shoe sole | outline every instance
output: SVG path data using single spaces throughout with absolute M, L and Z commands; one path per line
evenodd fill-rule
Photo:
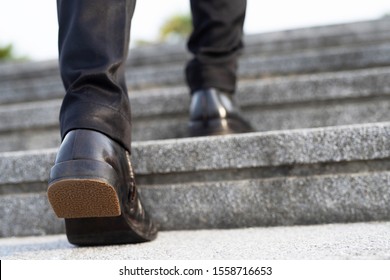
M 123 211 L 116 187 L 118 184 L 118 176 L 114 169 L 108 164 L 103 162 L 92 160 L 73 160 L 66 162 L 58 163 L 51 169 L 49 185 L 47 194 L 50 203 L 56 215 L 60 218 L 65 218 L 65 222 L 66 234 L 69 242 L 78 246 L 90 246 L 137 243 L 150 241 L 156 238 L 157 232 L 153 232 L 145 234 L 139 232 L 129 224 L 128 219 L 123 215 Z M 101 177 L 95 177 L 97 173 Z
M 157 235 L 157 230 L 154 229 L 146 234 L 141 234 L 129 226 L 126 219 L 123 215 L 115 217 L 85 218 L 65 219 L 65 224 L 68 241 L 72 244 L 79 246 L 96 246 L 122 244 L 133 244 L 151 241 L 155 239 Z
M 82 179 L 62 179 L 48 186 L 48 197 L 54 211 L 59 218 L 76 218 L 99 217 L 108 217 L 119 216 L 121 213 L 120 204 L 115 188 L 102 180 Z
M 249 124 L 240 122 L 236 120 L 232 119 L 223 119 L 221 120 L 217 119 L 215 120 L 208 120 L 206 123 L 202 121 L 190 121 L 188 125 L 189 136 L 192 137 L 210 136 L 225 135 L 231 134 L 252 132 L 253 130 Z
M 99 217 L 107 217 L 118 216 L 121 214 L 120 203 L 116 188 L 118 176 L 114 169 L 108 163 L 92 160 L 72 160 L 70 161 L 62 162 L 55 165 L 51 170 L 48 191 L 48 199 L 54 211 L 59 218 L 76 218 Z M 97 178 L 96 174 L 100 175 Z

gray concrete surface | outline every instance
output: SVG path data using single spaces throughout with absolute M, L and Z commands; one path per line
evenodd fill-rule
M 381 43 L 381 44 L 370 46 L 356 46 L 328 48 L 319 50 L 308 50 L 295 53 L 270 56 L 254 56 L 246 58 L 242 58 L 239 63 L 238 75 L 240 79 L 259 78 L 274 76 L 308 73 L 335 71 L 376 67 L 381 67 L 390 65 L 390 43 Z M 183 62 L 159 66 L 151 65 L 149 66 L 129 67 L 126 76 L 130 88 L 134 89 L 153 86 L 180 85 L 184 84 Z
M 363 70 L 347 71 L 335 73 L 325 73 L 292 77 L 247 81 L 240 83 L 237 95 L 240 104 L 247 119 L 251 121 L 256 131 L 262 131 L 342 125 L 358 123 L 389 121 L 390 98 L 390 87 L 387 81 L 390 79 L 390 67 Z M 137 91 L 130 94 L 132 106 L 133 126 L 133 140 L 138 141 L 186 137 L 189 100 L 189 96 L 185 87 L 167 87 L 167 88 Z M 58 116 L 61 100 L 50 100 L 0 106 L 0 119 L 4 120 L 0 125 L 0 152 L 33 149 L 53 148 L 59 146 Z
M 330 73 L 323 73 L 290 77 L 282 77 L 269 79 L 240 81 L 237 91 L 237 102 L 242 108 L 258 106 L 264 107 L 288 104 L 304 104 L 316 102 L 321 102 L 368 98 L 389 97 L 390 87 L 387 82 L 390 77 L 390 67 L 378 68 Z M 149 118 L 155 116 L 184 114 L 188 113 L 189 96 L 187 87 L 176 87 L 176 86 L 147 90 L 130 91 L 130 98 L 132 105 L 132 115 L 136 120 L 144 117 Z M 28 102 L 19 104 L 0 106 L 0 117 L 8 121 L 0 123 L 0 130 L 4 130 L 26 126 L 53 125 L 58 122 L 58 113 L 61 99 L 56 100 Z M 28 115 L 32 120 L 24 126 Z M 41 115 L 46 113 L 46 119 Z M 52 111 L 57 112 L 53 115 Z
M 254 226 L 335 222 L 368 221 L 386 219 L 390 214 L 390 200 L 388 171 L 390 167 L 389 123 L 370 124 L 340 127 L 254 133 L 221 137 L 211 137 L 143 142 L 136 142 L 133 146 L 133 162 L 146 203 L 165 230 L 175 229 Z M 49 172 L 55 157 L 56 150 L 41 150 L 37 151 L 4 153 L 0 154 L 0 189 L 1 197 L 0 217 L 2 226 L 1 236 L 57 233 L 62 227 L 49 210 L 45 194 L 38 194 L 45 191 Z M 270 215 L 259 215 L 259 211 Z
M 363 160 L 376 159 L 387 159 L 390 155 L 390 146 L 389 140 L 390 126 L 389 122 L 372 124 L 310 129 L 277 131 L 258 133 L 251 133 L 221 137 L 204 137 L 173 140 L 150 141 L 140 142 L 133 146 L 132 155 L 137 174 L 167 173 L 209 170 L 236 169 L 271 166 L 277 166 Z
M 241 81 L 238 86 L 237 93 L 237 102 L 242 108 L 251 107 L 262 107 L 282 105 L 300 104 L 309 105 L 306 103 L 320 102 L 362 99 L 373 98 L 381 97 L 386 98 L 390 96 L 390 86 L 387 82 L 390 78 L 390 67 L 368 69 L 304 75 L 295 77 L 282 77 L 271 79 Z M 167 116 L 187 113 L 190 100 L 187 87 L 166 87 L 156 89 L 132 91 L 129 96 L 132 104 L 132 116 L 136 119 L 155 117 Z M 29 102 L 11 105 L 0 106 L 0 117 L 8 121 L 0 124 L 0 130 L 22 127 L 28 115 L 32 120 L 24 126 L 53 125 L 58 122 L 58 113 L 61 99 L 55 100 Z M 42 112 L 46 112 L 46 119 L 43 120 Z M 57 114 L 51 114 L 53 110 Z
M 274 53 L 292 52 L 297 50 L 321 48 L 336 46 L 371 44 L 376 44 L 390 40 L 389 20 L 385 18 L 384 19 L 323 26 L 316 26 L 312 27 L 278 31 L 253 35 L 247 35 L 244 39 L 246 48 L 243 55 L 263 54 L 268 55 Z M 189 57 L 184 43 L 176 45 L 155 45 L 132 49 L 128 62 L 129 65 L 137 65 L 169 63 L 173 61 L 183 61 Z M 45 75 L 58 75 L 58 70 L 57 61 L 47 61 L 38 63 L 9 63 L 0 65 L 0 81 L 5 80 L 13 80 L 23 78 L 30 78 Z
M 332 126 L 361 123 L 389 121 L 390 102 L 390 87 L 387 81 L 390 79 L 390 67 L 363 70 L 347 71 L 335 73 L 325 73 L 292 77 L 246 81 L 240 83 L 237 96 L 243 112 L 247 119 L 251 121 L 256 131 L 264 131 L 286 129 Z M 167 87 L 167 88 L 137 91 L 130 94 L 132 107 L 133 127 L 133 140 L 138 141 L 187 137 L 187 128 L 189 100 L 189 96 L 185 87 Z M 33 149 L 53 148 L 58 146 L 60 141 L 58 130 L 58 117 L 61 100 L 27 102 L 19 104 L 8 104 L 0 106 L 0 119 L 4 120 L 0 125 L 0 152 Z
M 154 218 L 162 230 L 202 229 L 286 225 L 313 224 L 341 222 L 358 222 L 367 221 L 390 220 L 390 172 L 369 172 L 357 174 L 330 174 L 317 176 L 285 177 L 279 177 L 266 179 L 230 181 L 223 180 L 200 183 L 195 182 L 175 184 L 156 184 L 152 186 L 140 185 L 141 194 L 146 208 Z M 63 220 L 56 218 L 48 202 L 46 193 L 23 193 L 19 194 L 0 195 L 0 237 L 38 235 L 64 233 Z
M 362 46 L 337 47 L 314 50 L 309 50 L 272 56 L 254 56 L 246 58 L 245 57 L 240 60 L 239 75 L 240 80 L 247 79 L 254 79 L 274 76 L 336 71 L 390 66 L 390 43 L 381 43 L 376 45 Z M 184 61 L 176 63 L 159 65 L 135 66 L 129 66 L 127 69 L 126 79 L 131 90 L 142 88 L 167 86 L 170 85 L 185 85 L 183 70 Z M 51 96 L 58 98 L 64 95 L 63 87 L 58 74 L 54 76 L 43 75 L 37 78 L 4 81 L 0 83 L 1 87 L 0 95 L 4 96 L 3 99 L 6 103 L 14 102 L 21 99 L 18 95 L 29 96 L 30 100 L 35 100 L 35 98 L 47 98 Z
M 134 143 L 133 156 L 141 188 L 141 194 L 163 230 L 215 228 L 388 220 L 390 211 L 389 176 L 390 161 L 389 122 L 344 127 L 291 130 L 233 136 L 145 142 Z M 243 82 L 240 91 L 245 114 L 254 123 L 257 130 L 285 129 L 372 122 L 389 121 L 390 35 L 389 20 L 279 32 L 248 37 L 249 43 L 241 62 L 240 77 Z M 64 95 L 55 61 L 39 63 L 9 64 L 0 68 L 0 103 L 6 104 L 0 107 L 0 146 L 11 147 L 10 141 L 15 141 L 14 149 L 53 147 L 59 144 L 55 134 L 59 105 L 59 100 L 10 106 L 10 103 L 60 98 Z M 152 132 L 136 139 L 140 140 L 183 136 L 186 115 L 188 96 L 183 84 L 182 67 L 186 55 L 182 48 L 157 46 L 136 51 L 129 61 L 127 77 L 131 88 L 158 87 L 151 90 L 138 91 L 133 95 L 134 133 L 139 136 L 145 129 Z M 1 236 L 58 233 L 63 232 L 63 225 L 52 213 L 44 193 L 49 170 L 54 160 L 55 149 L 0 154 L 0 220 Z M 301 74 L 328 71 L 336 72 L 310 75 Z M 30 143 L 20 143 L 22 137 L 31 139 Z M 260 81 L 242 79 L 268 78 Z M 159 105 L 150 106 L 152 99 Z M 150 51 L 158 54 L 150 57 Z M 288 76 L 276 78 L 279 74 Z M 156 118 L 162 119 L 157 125 Z M 41 146 L 34 146 L 39 141 Z
M 375 223 L 338 224 L 285 227 L 252 228 L 225 230 L 180 231 L 160 232 L 156 240 L 148 243 L 129 245 L 78 248 L 68 243 L 64 235 L 0 239 L 0 259 L 33 260 L 64 259 L 141 260 L 203 260 L 244 259 L 295 260 L 305 259 L 312 260 L 345 259 L 380 260 L 390 260 L 390 222 L 377 222 Z
M 189 138 L 184 139 L 135 142 L 132 147 L 132 157 L 136 174 L 142 175 L 193 172 L 236 169 L 285 166 L 337 162 L 381 160 L 389 159 L 390 153 L 390 142 L 388 141 L 390 132 L 390 123 L 375 123 L 370 124 L 309 129 L 305 129 L 251 133 L 237 135 Z M 50 168 L 55 158 L 55 149 L 14 152 L 0 153 L 0 185 L 28 182 L 42 182 L 47 180 Z

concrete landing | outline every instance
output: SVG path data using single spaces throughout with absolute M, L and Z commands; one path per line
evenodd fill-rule
M 96 247 L 78 248 L 68 243 L 65 235 L 57 235 L 37 237 L 9 238 L 0 239 L 0 259 L 103 259 L 124 260 L 133 259 L 138 260 L 147 259 L 154 259 L 169 260 L 173 259 L 184 260 L 191 259 L 195 260 L 204 259 L 248 259 L 291 260 L 310 259 L 314 260 L 335 259 L 390 259 L 390 222 L 376 222 L 374 223 L 337 224 L 305 226 L 258 228 L 223 230 L 180 231 L 161 232 L 155 241 L 148 243 L 129 245 Z

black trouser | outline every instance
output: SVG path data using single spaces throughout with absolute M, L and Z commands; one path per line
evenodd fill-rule
M 60 113 L 60 126 L 62 139 L 69 130 L 82 128 L 96 130 L 105 134 L 122 144 L 126 149 L 130 150 L 131 144 L 131 113 L 124 74 L 129 42 L 130 27 L 136 0 L 57 0 L 59 25 L 59 54 L 61 74 L 66 91 Z M 188 47 L 195 57 L 189 62 L 186 68 L 187 83 L 192 92 L 198 89 L 213 87 L 229 92 L 234 92 L 236 84 L 237 57 L 242 45 L 242 32 L 246 6 L 246 0 L 191 0 L 191 7 L 193 19 L 194 30 L 188 42 Z

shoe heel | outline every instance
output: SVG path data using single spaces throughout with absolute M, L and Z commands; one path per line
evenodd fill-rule
M 106 217 L 112 217 L 121 215 L 121 210 L 117 187 L 118 176 L 113 167 L 106 163 L 93 160 L 70 160 L 72 161 L 63 162 L 56 164 L 51 170 L 48 191 L 48 199 L 54 211 L 59 218 L 83 218 Z
M 189 132 L 189 136 L 192 137 L 207 136 L 222 135 L 227 134 L 234 133 L 230 128 L 228 120 L 224 119 L 217 119 L 213 120 L 208 120 L 207 125 L 202 121 L 190 121 L 188 125 Z
M 213 120 L 208 120 L 206 124 L 202 121 L 190 121 L 188 125 L 189 135 L 190 137 L 209 136 L 225 135 L 229 134 L 244 133 L 253 131 L 249 123 L 244 120 L 239 121 L 234 119 L 211 119 Z

